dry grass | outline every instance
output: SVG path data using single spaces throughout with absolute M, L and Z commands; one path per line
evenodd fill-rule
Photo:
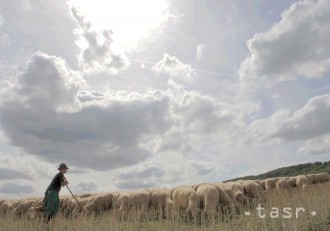
M 130 213 L 127 221 L 119 221 L 114 213 L 109 213 L 96 217 L 80 217 L 71 219 L 67 219 L 60 216 L 53 220 L 48 228 L 40 221 L 36 220 L 32 221 L 26 219 L 0 218 L 0 231 L 22 230 L 26 231 L 47 230 L 61 231 L 68 230 L 72 231 L 95 230 L 99 231 L 108 230 L 176 230 L 249 230 L 253 231 L 262 230 L 270 230 L 325 231 L 330 231 L 330 183 L 312 186 L 308 191 L 304 192 L 297 190 L 281 192 L 275 191 L 267 194 L 264 206 L 266 210 L 261 213 L 266 215 L 265 219 L 259 218 L 256 208 L 242 208 L 242 211 L 251 211 L 251 216 L 245 216 L 244 212 L 239 215 L 231 215 L 216 217 L 207 221 L 200 218 L 196 221 L 188 221 L 183 217 L 177 218 L 173 221 L 165 220 L 157 221 L 151 218 L 154 214 L 149 214 L 149 221 L 142 222 L 138 220 L 136 214 Z M 292 218 L 284 218 L 283 207 L 291 207 Z M 272 207 L 279 208 L 279 218 L 271 218 Z M 305 208 L 305 212 L 299 212 L 299 217 L 295 218 L 295 209 L 301 207 Z M 311 215 L 312 210 L 316 212 L 316 216 Z

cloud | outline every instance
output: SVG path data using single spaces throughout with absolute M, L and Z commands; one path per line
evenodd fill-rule
M 202 178 L 214 170 L 215 164 L 206 161 L 188 158 L 180 153 L 167 153 L 162 159 L 156 158 L 149 160 L 134 167 L 127 169 L 127 168 L 118 170 L 115 174 L 113 180 L 118 189 L 137 189 L 146 188 L 169 187 L 179 184 L 193 183 L 197 179 Z
M 93 92 L 84 91 L 80 91 L 80 93 L 79 91 L 77 97 L 80 101 L 84 102 L 88 101 L 99 100 L 104 99 L 105 95 L 100 92 L 93 91 Z
M 0 13 L 0 27 L 2 27 L 4 23 L 4 19 L 2 15 Z
M 263 79 L 271 81 L 296 79 L 301 76 L 308 78 L 321 78 L 330 68 L 330 46 L 328 39 L 330 36 L 330 28 L 329 24 L 330 18 L 330 2 L 326 0 L 312 1 L 300 1 L 292 4 L 290 8 L 283 13 L 281 21 L 273 26 L 271 29 L 263 33 L 259 33 L 247 42 L 250 53 L 249 57 L 242 63 L 239 72 L 241 80 L 248 80 Z
M 25 195 L 33 193 L 34 191 L 33 187 L 30 185 L 23 184 L 9 183 L 5 183 L 0 186 L 0 193 L 8 194 Z
M 321 136 L 313 139 L 307 140 L 305 144 L 298 150 L 298 153 L 301 154 L 305 155 L 305 154 L 309 155 L 313 155 L 330 154 L 330 136 L 329 134 L 327 135 Z
M 4 33 L 0 33 L 0 48 L 2 48 L 8 46 L 10 43 L 10 39 L 8 35 L 9 34 Z M 4 19 L 2 15 L 0 13 L 0 28 L 2 27 L 4 23 Z
M 159 184 L 159 179 L 161 179 L 164 174 L 164 170 L 162 169 L 158 166 L 152 165 L 147 166 L 149 165 L 144 164 L 144 165 L 136 167 L 125 172 L 119 172 L 115 174 L 115 179 L 114 177 L 115 185 L 116 187 L 120 189 L 131 189 L 152 188 Z
M 0 34 L 0 48 L 3 48 L 9 45 L 10 45 L 10 40 L 9 36 L 5 33 L 4 34 Z
M 116 52 L 113 48 L 112 30 L 94 31 L 90 22 L 87 22 L 77 9 L 73 7 L 71 10 L 73 18 L 78 22 L 81 30 L 77 30 L 78 40 L 78 44 L 81 48 L 81 53 L 79 57 L 81 65 L 85 71 L 90 72 L 109 72 L 116 75 L 119 71 L 125 70 L 129 63 L 128 59 L 125 54 Z
M 144 94 L 121 92 L 111 93 L 103 100 L 82 102 L 76 99 L 80 88 L 85 82 L 60 58 L 44 54 L 39 52 L 34 55 L 27 64 L 27 68 L 17 77 L 17 83 L 10 96 L 2 103 L 1 108 L 0 120 L 5 133 L 9 138 L 12 145 L 22 148 L 30 154 L 36 155 L 49 162 L 66 162 L 70 165 L 81 166 L 93 169 L 111 169 L 136 164 L 152 155 L 148 149 L 141 145 L 142 140 L 162 133 L 167 130 L 171 123 L 168 117 L 169 103 L 168 97 L 161 92 L 155 91 Z M 96 93 L 90 95 L 101 95 Z
M 330 129 L 329 119 L 330 117 L 330 94 L 326 94 L 313 97 L 300 109 L 294 112 L 292 116 L 286 119 L 281 121 L 274 130 L 271 137 L 277 137 L 282 138 L 288 140 L 305 140 L 320 136 L 329 133 Z
M 86 192 L 96 192 L 98 188 L 97 185 L 93 182 L 84 182 L 77 184 L 75 187 L 77 192 L 81 193 Z
M 169 82 L 172 96 L 174 99 L 172 109 L 174 114 L 178 115 L 181 119 L 182 123 L 181 125 L 183 129 L 187 132 L 191 131 L 197 134 L 203 134 L 215 132 L 219 129 L 225 129 L 227 124 L 229 125 L 234 119 L 234 114 L 235 108 L 222 102 L 214 97 L 202 94 L 199 92 L 191 90 L 192 91 L 185 90 L 182 85 L 171 82 Z
M 189 65 L 182 63 L 179 59 L 174 56 L 171 56 L 167 54 L 164 54 L 163 59 L 161 60 L 152 67 L 152 69 L 155 73 L 160 74 L 167 74 L 171 76 L 173 80 L 177 81 L 184 82 L 190 81 L 194 71 L 193 70 Z
M 203 44 L 198 44 L 196 51 L 196 60 L 200 61 L 199 60 L 203 57 L 203 55 L 205 47 L 205 45 Z
M 24 173 L 20 171 L 13 170 L 8 168 L 4 168 L 0 167 L 0 180 L 5 180 L 22 179 L 31 179 L 31 177 L 26 173 Z

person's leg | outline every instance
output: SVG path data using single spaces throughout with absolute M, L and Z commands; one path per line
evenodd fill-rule
M 53 217 L 54 209 L 55 211 L 56 200 L 56 196 L 57 192 L 54 190 L 49 190 L 47 194 L 47 198 L 45 214 L 46 221 L 48 224 L 49 220 Z
M 53 217 L 55 217 L 59 210 L 60 204 L 59 193 L 58 191 L 55 195 L 55 203 L 54 208 Z

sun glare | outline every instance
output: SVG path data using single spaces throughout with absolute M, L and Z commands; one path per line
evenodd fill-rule
M 72 0 L 71 2 L 73 6 L 77 7 L 84 15 L 86 19 L 90 21 L 93 27 L 97 29 L 113 29 L 115 42 L 120 45 L 123 49 L 128 50 L 135 49 L 139 42 L 145 39 L 157 36 L 157 30 L 159 30 L 167 20 L 169 16 L 169 6 L 167 0 L 106 0 Z

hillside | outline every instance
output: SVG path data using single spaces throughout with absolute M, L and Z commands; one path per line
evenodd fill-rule
M 252 175 L 228 180 L 226 181 L 245 180 L 264 179 L 273 177 L 290 176 L 302 175 L 309 174 L 313 173 L 313 174 L 322 172 L 326 172 L 330 173 L 330 161 L 326 161 L 328 162 L 318 162 L 302 164 L 279 168 L 256 176 Z

